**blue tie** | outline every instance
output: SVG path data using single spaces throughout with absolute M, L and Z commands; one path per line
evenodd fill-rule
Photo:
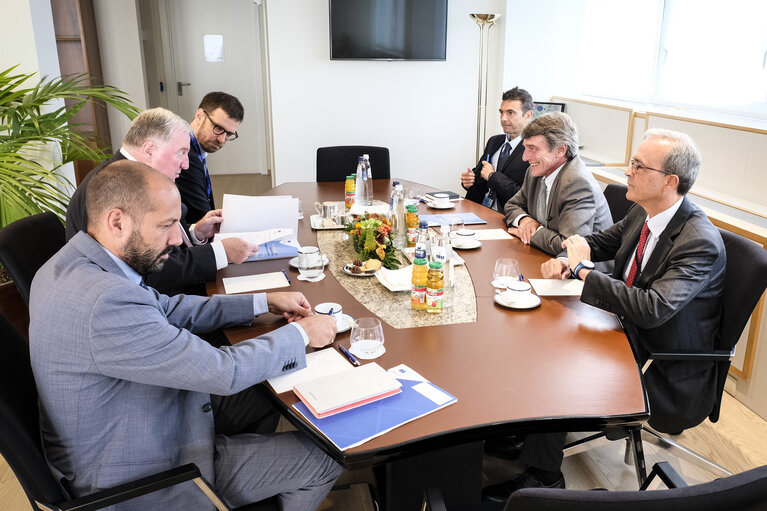
M 495 170 L 498 171 L 503 168 L 504 165 L 508 159 L 511 151 L 510 143 L 506 141 L 501 149 Z M 489 188 L 483 200 L 482 205 L 491 209 L 498 210 L 497 198 L 494 190 Z
M 497 171 L 501 170 L 504 166 L 511 152 L 511 147 L 509 142 L 507 141 L 503 146 L 500 153 L 498 160 L 497 165 L 495 170 Z
M 197 152 L 199 158 L 204 170 L 204 174 L 206 185 L 206 190 L 209 202 L 212 200 L 212 187 L 209 173 L 208 168 L 206 162 L 206 157 L 203 157 L 201 147 L 199 143 L 194 135 L 190 135 L 190 139 L 191 143 Z

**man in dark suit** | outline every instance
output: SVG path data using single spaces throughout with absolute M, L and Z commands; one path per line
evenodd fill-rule
M 551 259 L 541 266 L 545 278 L 577 278 L 585 281 L 581 301 L 619 315 L 641 365 L 647 360 L 649 352 L 697 349 L 710 350 L 716 346 L 721 316 L 721 298 L 724 285 L 726 256 L 721 236 L 702 211 L 686 197 L 697 176 L 701 160 L 698 150 L 688 135 L 666 130 L 649 130 L 636 151 L 625 173 L 628 179 L 627 199 L 637 203 L 623 220 L 604 231 L 586 237 L 572 236 L 561 244 L 567 252 L 567 258 Z M 651 412 L 650 425 L 663 432 L 675 434 L 698 424 L 710 414 L 716 400 L 714 362 L 655 361 L 643 375 Z M 565 487 L 560 468 L 566 433 L 527 436 L 521 457 L 528 469 L 511 481 L 486 488 L 483 493 L 486 500 L 503 501 L 511 492 L 524 487 Z M 615 268 L 611 276 L 594 270 L 592 261 L 615 259 Z
M 199 221 L 209 210 L 216 210 L 207 163 L 207 156 L 223 148 L 225 144 L 238 138 L 237 130 L 244 117 L 244 110 L 240 101 L 232 95 L 222 92 L 210 92 L 204 96 L 190 124 L 192 131 L 190 135 L 190 149 L 188 154 L 189 168 L 175 180 L 181 195 L 182 202 L 187 208 L 185 219 L 190 224 Z
M 533 98 L 526 90 L 514 87 L 503 94 L 499 111 L 501 124 L 504 134 L 491 137 L 488 141 L 482 157 L 475 168 L 461 174 L 461 183 L 467 193 L 465 198 L 502 212 L 507 200 L 520 190 L 528 164 L 521 159 L 524 149 L 521 143 L 521 133 L 533 116 Z
M 85 202 L 85 190 L 91 179 L 106 166 L 114 161 L 125 159 L 134 160 L 147 164 L 174 180 L 187 168 L 190 139 L 190 127 L 184 120 L 166 109 L 156 108 L 142 112 L 133 122 L 123 141 L 123 145 L 114 156 L 89 173 L 74 193 L 67 208 L 66 238 L 70 240 L 77 232 L 86 230 L 87 213 Z M 181 224 L 183 243 L 174 249 L 162 271 L 147 276 L 147 283 L 164 294 L 173 295 L 182 292 L 198 294 L 204 294 L 204 282 L 215 279 L 217 269 L 223 268 L 230 263 L 241 263 L 257 251 L 257 247 L 237 238 L 231 238 L 218 242 L 207 242 L 217 231 L 223 218 L 219 209 L 209 212 L 195 224 L 189 226 L 182 220 Z

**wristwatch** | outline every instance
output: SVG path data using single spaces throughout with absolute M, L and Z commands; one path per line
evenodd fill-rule
M 591 270 L 592 270 L 596 267 L 592 261 L 584 259 L 579 262 L 576 266 L 572 273 L 573 278 L 580 280 L 579 274 L 580 270 L 585 268 Z

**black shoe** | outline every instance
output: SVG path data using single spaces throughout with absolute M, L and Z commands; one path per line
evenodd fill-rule
M 486 440 L 484 446 L 484 452 L 491 456 L 509 460 L 517 460 L 519 457 L 524 444 L 524 436 L 509 436 L 511 437 L 495 438 L 497 439 Z
M 546 485 L 529 472 L 525 471 L 518 475 L 510 481 L 486 487 L 482 491 L 482 501 L 486 503 L 495 502 L 506 502 L 514 491 L 524 488 L 565 488 L 565 483 L 564 476 L 560 475 L 559 479 L 550 485 Z

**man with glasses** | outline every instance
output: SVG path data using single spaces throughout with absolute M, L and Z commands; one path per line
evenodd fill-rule
M 176 184 L 180 192 L 182 201 L 187 207 L 186 222 L 193 223 L 204 217 L 207 212 L 216 209 L 212 192 L 210 176 L 207 165 L 207 156 L 223 148 L 225 144 L 238 138 L 237 130 L 244 117 L 244 110 L 240 101 L 232 95 L 222 92 L 210 92 L 204 96 L 190 124 L 193 132 L 190 136 L 190 149 L 188 154 L 189 168 L 176 179 Z
M 624 219 L 604 231 L 585 237 L 571 236 L 562 243 L 568 257 L 548 260 L 540 268 L 545 278 L 576 278 L 584 281 L 581 301 L 619 316 L 641 367 L 651 352 L 683 350 L 710 350 L 715 348 L 721 317 L 721 300 L 724 284 L 726 255 L 721 235 L 702 211 L 686 197 L 697 176 L 701 161 L 700 153 L 689 136 L 674 131 L 653 129 L 647 132 L 625 173 L 628 179 L 627 199 L 635 202 Z M 685 429 L 697 425 L 709 415 L 717 398 L 715 362 L 654 361 L 643 375 L 650 408 L 649 425 L 664 433 L 679 434 Z M 527 435 L 521 457 L 528 469 L 511 481 L 485 488 L 484 499 L 503 502 L 511 492 L 523 487 L 564 487 L 564 479 L 560 470 L 565 433 Z M 615 259 L 613 275 L 594 271 L 592 261 Z

